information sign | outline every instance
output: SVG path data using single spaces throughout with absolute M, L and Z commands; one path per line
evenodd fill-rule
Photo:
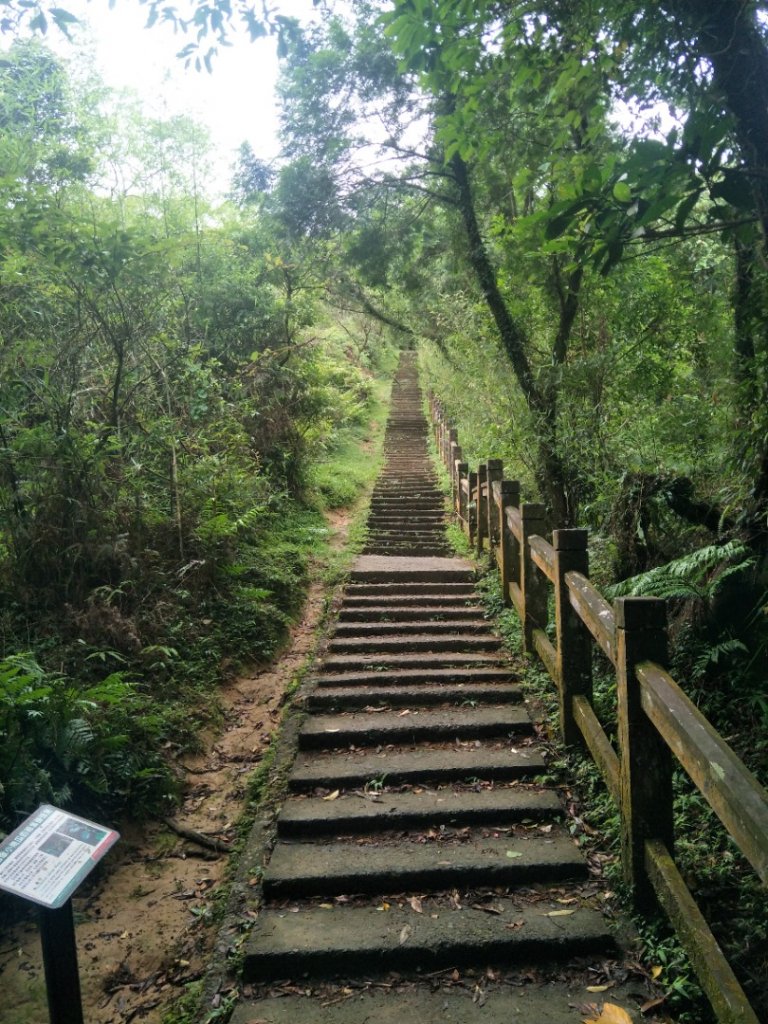
M 55 909 L 63 906 L 84 879 L 119 838 L 120 833 L 44 803 L 0 844 L 0 889 L 19 896 L 47 908 Z

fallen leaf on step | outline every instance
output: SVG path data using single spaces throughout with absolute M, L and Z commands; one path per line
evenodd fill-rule
M 613 983 L 608 984 L 587 986 L 585 991 L 592 993 L 598 993 L 606 991 L 613 987 Z
M 401 945 L 405 944 L 408 940 L 412 933 L 412 927 L 409 925 L 405 925 L 402 929 L 399 936 L 399 944 Z
M 417 913 L 423 913 L 423 908 L 421 899 L 417 896 L 413 896 L 409 898 L 409 903 L 412 909 Z
M 487 905 L 477 904 L 472 904 L 472 908 L 485 912 L 492 915 L 499 915 L 503 913 L 502 909 L 491 905 Z
M 398 717 L 403 717 L 409 715 L 411 713 L 410 709 L 403 709 L 403 710 L 399 712 Z
M 325 801 L 332 801 L 338 798 L 341 792 L 337 789 L 328 795 L 322 798 Z
M 506 857 L 512 859 L 520 858 L 523 856 L 522 852 L 511 850 L 506 850 Z
M 640 1007 L 640 1012 L 644 1014 L 661 1005 L 666 1001 L 666 996 L 662 996 L 648 1001 Z
M 552 917 L 556 917 L 569 916 L 575 913 L 575 909 L 564 909 L 562 910 L 557 910 L 548 912 L 545 916 Z
M 318 906 L 323 909 L 333 909 L 333 904 L 327 903 L 322 903 Z
M 592 1017 L 585 1020 L 583 1024 L 632 1024 L 631 1018 L 627 1012 L 615 1004 L 605 1003 L 599 1017 Z

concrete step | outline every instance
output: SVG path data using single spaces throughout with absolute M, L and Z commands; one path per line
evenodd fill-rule
M 415 710 L 410 713 L 392 713 L 332 715 L 314 715 L 303 723 L 299 735 L 299 745 L 302 750 L 333 749 L 353 745 L 358 747 L 429 742 L 450 742 L 455 739 L 464 740 L 527 734 L 532 733 L 532 723 L 524 707 L 512 705 L 504 707 L 482 707 L 445 710 Z
M 393 621 L 381 618 L 373 622 L 357 619 L 353 621 L 340 620 L 334 632 L 334 638 L 355 637 L 362 639 L 369 635 L 381 636 L 438 635 L 447 634 L 453 636 L 460 634 L 474 633 L 490 634 L 490 626 L 486 619 L 468 616 L 453 619 L 452 617 L 438 618 L 434 612 L 423 614 L 418 618 L 412 617 Z
M 444 635 L 427 633 L 404 633 L 392 635 L 383 631 L 374 633 L 369 636 L 342 636 L 332 639 L 327 646 L 331 654 L 341 653 L 384 654 L 391 652 L 472 652 L 499 651 L 500 639 L 494 636 L 455 632 Z
M 436 544 L 431 546 L 420 542 L 409 543 L 405 542 L 396 544 L 366 543 L 363 553 L 367 555 L 402 556 L 427 557 L 441 557 L 450 554 L 451 548 L 446 544 Z
M 317 675 L 316 681 L 319 686 L 353 685 L 376 685 L 380 687 L 403 684 L 412 685 L 435 683 L 448 684 L 477 682 L 482 683 L 506 683 L 519 677 L 507 664 L 499 663 L 477 667 L 473 664 L 447 668 L 432 668 L 427 665 L 423 667 L 394 669 L 362 667 L 352 668 L 342 672 L 322 671 L 326 664 L 320 664 L 321 673 Z
M 291 798 L 284 804 L 277 822 L 278 835 L 282 837 L 321 836 L 435 828 L 444 827 L 459 828 L 482 825 L 506 826 L 524 820 L 554 819 L 563 813 L 557 794 L 551 791 L 512 785 L 476 790 L 430 789 L 414 792 L 340 796 L 331 802 L 322 798 Z
M 612 986 L 610 990 L 598 996 L 589 994 L 579 982 L 537 984 L 529 979 L 513 988 L 489 985 L 479 998 L 474 984 L 459 985 L 412 982 L 395 990 L 380 991 L 343 987 L 328 993 L 323 1001 L 300 995 L 282 996 L 239 1004 L 229 1024 L 324 1024 L 480 1024 L 577 1024 L 587 1016 L 574 1008 L 597 1001 L 600 1008 L 605 1000 L 626 1010 L 633 1024 L 642 1021 L 633 993 L 637 985 Z M 601 1012 L 598 1008 L 589 1016 L 596 1017 Z
M 353 582 L 379 582 L 391 584 L 397 582 L 468 583 L 474 580 L 474 570 L 468 562 L 458 558 L 405 558 L 369 555 L 362 555 L 356 561 L 351 572 L 350 577 Z
M 320 667 L 322 674 L 346 671 L 401 669 L 429 669 L 437 663 L 446 668 L 470 667 L 486 667 L 499 668 L 507 664 L 506 656 L 498 652 L 458 652 L 444 651 L 437 660 L 432 652 L 406 652 L 398 654 L 392 652 L 366 653 L 361 651 L 353 653 L 331 653 L 323 661 Z
M 478 747 L 424 748 L 413 751 L 387 750 L 378 754 L 334 754 L 300 755 L 289 779 L 289 787 L 292 792 L 307 792 L 318 788 L 348 790 L 358 788 L 460 782 L 477 779 L 491 782 L 533 778 L 547 769 L 540 751 L 525 747 Z
M 444 514 L 445 508 L 444 498 L 440 495 L 430 495 L 419 497 L 412 495 L 403 495 L 399 494 L 383 496 L 374 494 L 370 500 L 370 512 L 384 511 L 388 509 L 416 511 L 429 511 Z
M 516 684 L 485 683 L 457 684 L 443 683 L 438 685 L 427 684 L 406 686 L 395 685 L 383 686 L 366 685 L 322 687 L 307 696 L 306 705 L 307 711 L 333 711 L 357 709 L 372 707 L 426 707 L 452 703 L 464 705 L 499 702 L 518 703 L 522 701 L 522 692 Z
M 407 904 L 402 908 L 390 903 L 390 910 L 366 907 L 343 907 L 304 909 L 296 913 L 264 911 L 245 949 L 243 972 L 245 981 L 265 981 L 283 978 L 346 976 L 370 972 L 380 975 L 390 970 L 413 974 L 416 968 L 423 972 L 493 964 L 512 965 L 566 958 L 593 953 L 616 954 L 616 943 L 604 916 L 585 907 L 568 916 L 549 917 L 547 913 L 564 908 L 544 901 L 522 907 L 515 900 L 493 899 L 494 914 L 467 906 L 459 910 L 447 909 L 444 904 L 424 901 L 422 914 L 414 913 Z
M 477 597 L 475 587 L 472 581 L 454 583 L 406 582 L 356 583 L 352 581 L 345 590 L 345 599 L 356 600 L 360 598 L 367 600 L 373 598 L 384 601 L 395 599 L 399 601 L 422 600 L 426 602 L 436 601 L 441 602 L 448 598 L 452 600 Z
M 338 895 L 442 891 L 457 888 L 463 891 L 474 888 L 526 886 L 568 880 L 580 881 L 587 877 L 587 861 L 570 838 L 554 834 L 527 838 L 515 836 L 497 839 L 483 838 L 467 841 L 422 842 L 403 840 L 379 842 L 374 839 L 365 842 L 277 843 L 263 877 L 263 894 L 268 901 L 290 898 L 332 897 Z
M 453 603 L 440 605 L 378 604 L 365 605 L 356 600 L 352 602 L 344 602 L 338 616 L 339 623 L 367 623 L 378 622 L 399 623 L 428 621 L 429 622 L 465 622 L 479 619 L 488 627 L 488 622 L 482 615 L 482 610 L 479 606 Z

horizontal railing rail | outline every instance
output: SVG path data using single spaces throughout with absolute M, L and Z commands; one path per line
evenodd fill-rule
M 501 460 L 489 460 L 473 472 L 462 458 L 456 429 L 449 426 L 439 399 L 429 398 L 437 448 L 451 476 L 452 501 L 458 520 L 479 555 L 486 551 L 499 572 L 505 605 L 513 606 L 521 621 L 524 653 L 536 653 L 558 688 L 560 734 L 567 744 L 581 743 L 592 757 L 620 811 L 622 868 L 638 912 L 660 905 L 667 912 L 721 1024 L 757 1024 L 757 1018 L 674 861 L 672 777 L 675 762 L 681 765 L 761 880 L 768 884 L 768 794 L 666 670 L 666 611 L 664 602 L 653 598 L 619 598 L 611 605 L 589 580 L 588 531 L 578 529 L 554 530 L 548 541 L 544 506 L 522 502 L 519 482 L 504 479 Z M 617 692 L 617 746 L 601 724 L 592 704 L 593 642 L 615 669 Z M 549 621 L 551 591 L 555 591 L 553 622 Z

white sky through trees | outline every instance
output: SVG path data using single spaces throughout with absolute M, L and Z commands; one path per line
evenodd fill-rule
M 194 37 L 173 32 L 172 26 L 160 23 L 146 29 L 147 9 L 134 0 L 119 0 L 110 11 L 107 0 L 72 0 L 64 5 L 84 23 L 82 30 L 75 26 L 71 45 L 53 26 L 44 40 L 63 56 L 74 60 L 83 46 L 94 54 L 96 69 L 109 87 L 134 89 L 149 116 L 160 117 L 186 114 L 208 127 L 213 144 L 214 179 L 207 190 L 221 195 L 227 190 L 238 147 L 247 139 L 258 157 L 267 161 L 278 155 L 278 113 L 274 91 L 278 70 L 276 38 L 266 37 L 251 43 L 245 32 L 232 31 L 233 46 L 219 48 L 210 73 L 187 68 L 176 53 Z M 306 22 L 316 13 L 312 0 L 280 0 L 279 12 Z M 10 39 L 0 37 L 0 48 L 10 44 Z

